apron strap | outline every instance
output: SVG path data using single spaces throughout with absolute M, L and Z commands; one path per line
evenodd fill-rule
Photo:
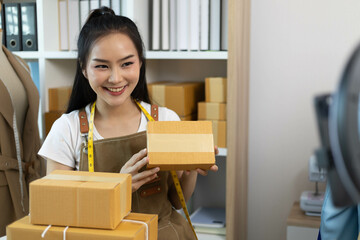
M 84 108 L 83 108 L 79 110 L 79 114 L 80 128 L 80 132 L 83 134 L 87 134 L 89 130 L 88 119 L 87 121 L 87 116 L 86 112 Z M 151 115 L 155 121 L 158 121 L 158 105 L 154 104 L 152 104 L 151 107 Z
M 79 114 L 80 128 L 80 132 L 83 134 L 87 134 L 89 130 L 88 119 L 87 121 L 87 116 L 86 112 L 84 108 L 83 108 L 79 110 Z
M 158 105 L 154 104 L 152 104 L 151 107 L 151 115 L 154 120 L 154 121 L 158 121 Z

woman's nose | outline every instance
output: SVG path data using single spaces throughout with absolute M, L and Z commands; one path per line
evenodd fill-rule
M 109 78 L 109 82 L 113 83 L 117 83 L 122 81 L 123 78 L 122 77 L 121 70 L 120 70 L 116 68 L 114 69 L 112 69 L 111 74 Z

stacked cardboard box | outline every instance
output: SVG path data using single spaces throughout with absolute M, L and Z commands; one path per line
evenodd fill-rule
M 58 170 L 43 178 L 35 181 L 30 184 L 30 216 L 27 216 L 11 224 L 7 228 L 7 240 L 28 239 L 41 239 L 42 235 L 47 235 L 45 239 L 62 239 L 65 234 L 67 239 L 146 239 L 147 234 L 149 239 L 157 239 L 157 215 L 130 213 L 131 207 L 131 175 L 127 174 L 103 173 L 94 173 L 74 171 L 62 171 Z
M 157 82 L 148 84 L 148 87 L 150 98 L 154 104 L 156 104 L 162 107 L 166 107 L 176 112 L 180 116 L 181 120 L 196 120 L 197 110 L 197 103 L 204 100 L 204 82 L 185 82 L 181 83 L 169 82 Z
M 71 94 L 72 88 L 70 87 L 61 87 L 57 88 L 49 88 L 48 90 L 49 108 L 49 112 L 45 112 L 45 130 L 46 136 L 50 130 L 52 125 L 55 121 L 57 119 L 66 111 L 67 105 Z
M 227 80 L 226 78 L 216 77 L 210 77 L 205 79 L 205 102 L 198 102 L 198 120 L 211 120 L 213 123 L 213 130 L 215 145 L 222 148 L 226 148 L 226 100 L 227 96 L 226 92 L 227 84 L 226 85 Z

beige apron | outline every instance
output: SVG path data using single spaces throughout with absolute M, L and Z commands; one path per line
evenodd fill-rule
M 171 203 L 168 198 L 169 185 L 173 183 L 170 175 L 168 171 L 162 171 L 158 173 L 159 178 L 150 182 L 145 184 L 132 194 L 132 212 L 158 214 L 159 221 L 158 228 L 158 240 L 165 240 L 179 239 L 180 240 L 195 239 L 192 231 L 187 221 L 173 208 Z M 146 147 L 146 131 L 141 132 L 121 137 L 105 139 L 94 141 L 94 168 L 96 172 L 114 172 L 119 173 L 121 168 L 133 155 Z M 79 171 L 88 171 L 87 145 L 83 142 L 81 149 Z M 88 133 L 86 112 L 82 109 L 79 114 L 80 124 L 82 133 Z M 152 106 L 152 115 L 155 121 L 159 115 L 153 109 L 157 110 L 157 105 Z

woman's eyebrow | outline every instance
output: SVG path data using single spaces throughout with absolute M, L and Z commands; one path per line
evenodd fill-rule
M 91 60 L 93 61 L 102 62 L 106 63 L 110 61 L 103 59 L 95 58 Z M 131 54 L 127 56 L 118 60 L 119 61 L 123 61 L 133 57 L 135 56 L 132 54 Z

